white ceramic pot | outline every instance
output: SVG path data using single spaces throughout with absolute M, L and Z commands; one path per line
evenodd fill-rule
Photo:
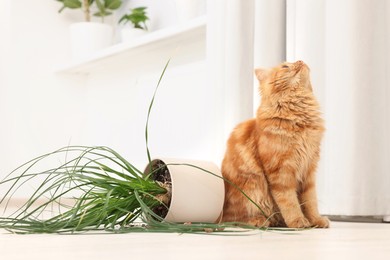
M 141 29 L 135 28 L 124 28 L 122 29 L 121 30 L 121 41 L 124 42 L 130 42 L 139 37 L 146 34 L 148 32 L 146 31 Z
M 178 23 L 184 23 L 197 17 L 206 13 L 206 1 L 204 0 L 175 0 L 176 10 Z
M 70 32 L 71 44 L 72 58 L 75 60 L 86 58 L 90 56 L 97 51 L 108 47 L 112 45 L 113 41 L 113 27 L 106 24 L 91 22 L 81 22 L 70 25 Z
M 218 176 L 222 176 L 220 169 L 214 163 L 205 161 L 194 161 L 175 159 L 157 159 L 152 161 L 152 165 L 159 161 L 164 163 L 167 167 L 170 174 L 172 185 L 172 189 L 171 200 L 168 212 L 164 220 L 171 222 L 198 222 L 213 223 L 217 221 L 223 209 L 224 197 L 224 180 L 195 167 L 201 168 L 213 173 Z M 145 175 L 150 171 L 150 165 L 145 168 Z M 197 167 L 188 166 L 189 163 Z

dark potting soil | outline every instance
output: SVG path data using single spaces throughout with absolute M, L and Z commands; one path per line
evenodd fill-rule
M 163 187 L 169 187 L 169 190 L 171 190 L 172 182 L 170 173 L 167 166 L 166 165 L 163 161 L 159 160 L 154 160 L 152 163 L 152 172 L 154 172 L 152 175 L 152 179 L 159 182 L 163 184 Z M 165 218 L 168 212 L 169 206 L 170 208 L 171 198 L 171 194 L 169 191 L 169 199 L 165 204 L 161 204 L 153 208 L 153 212 L 162 218 Z

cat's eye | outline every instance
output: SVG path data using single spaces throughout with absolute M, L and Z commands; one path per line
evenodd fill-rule
M 287 65 L 282 65 L 282 68 L 289 68 L 289 66 Z

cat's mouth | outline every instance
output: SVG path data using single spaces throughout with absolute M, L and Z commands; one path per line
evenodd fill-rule
M 308 74 L 310 70 L 308 66 L 302 61 L 298 60 L 300 61 L 295 62 L 294 65 L 294 72 L 295 70 L 294 76 L 298 75 L 299 74 Z

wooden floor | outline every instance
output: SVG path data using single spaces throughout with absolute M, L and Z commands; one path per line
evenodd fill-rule
M 93 234 L 77 235 L 19 235 L 9 234 L 4 230 L 0 230 L 0 260 L 35 259 L 53 259 L 57 260 L 66 259 L 92 259 L 96 260 L 103 259 L 181 259 L 185 260 L 192 259 L 286 259 L 367 259 L 371 260 L 390 259 L 390 224 L 358 223 L 333 222 L 330 229 L 320 229 L 286 233 L 270 232 L 257 232 L 242 236 L 160 234 L 128 234 L 114 235 L 110 234 L 102 235 Z

